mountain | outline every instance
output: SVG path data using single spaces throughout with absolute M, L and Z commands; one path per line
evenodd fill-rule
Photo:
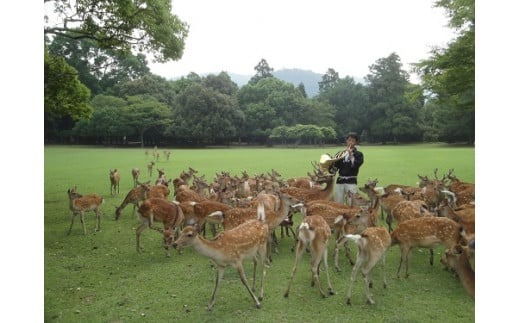
M 273 72 L 273 76 L 277 78 L 286 82 L 291 83 L 296 87 L 301 83 L 303 83 L 308 97 L 312 97 L 319 93 L 319 89 L 318 82 L 322 81 L 322 75 L 309 70 L 295 69 L 282 69 Z M 234 82 L 240 87 L 248 83 L 248 82 L 253 75 L 245 75 L 230 73 L 228 73 L 233 82 Z
M 273 72 L 273 76 L 284 81 L 291 83 L 296 87 L 301 83 L 303 83 L 308 97 L 312 97 L 318 94 L 319 90 L 318 82 L 322 81 L 322 75 L 309 70 L 293 69 L 281 69 Z

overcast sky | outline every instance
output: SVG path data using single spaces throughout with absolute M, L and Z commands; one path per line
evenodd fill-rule
M 443 8 L 432 8 L 433 0 L 364 0 L 360 1 L 342 0 L 322 0 L 318 1 L 296 0 L 227 0 L 213 1 L 191 0 L 173 0 L 173 13 L 189 24 L 189 34 L 186 40 L 183 58 L 179 61 L 162 64 L 150 64 L 151 72 L 167 78 L 175 78 L 194 72 L 200 75 L 223 71 L 240 74 L 255 74 L 254 68 L 263 57 L 274 70 L 285 68 L 299 68 L 325 74 L 328 68 L 333 68 L 342 77 L 348 76 L 363 77 L 369 73 L 369 66 L 375 63 L 377 59 L 389 56 L 393 51 L 398 54 L 405 70 L 409 71 L 410 64 L 427 58 L 433 46 L 444 47 L 454 36 L 453 30 L 446 27 L 448 21 Z

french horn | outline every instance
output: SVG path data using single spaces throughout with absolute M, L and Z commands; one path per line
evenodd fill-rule
M 321 155 L 319 162 L 320 168 L 324 171 L 328 172 L 330 167 L 337 161 L 344 159 L 347 154 L 348 154 L 348 150 L 344 150 L 344 151 L 337 152 L 333 158 L 329 154 L 325 154 Z

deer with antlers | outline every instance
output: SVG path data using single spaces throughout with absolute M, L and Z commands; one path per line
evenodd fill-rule
M 264 280 L 268 266 L 266 258 L 269 229 L 267 223 L 265 223 L 265 215 L 259 208 L 257 211 L 257 218 L 249 220 L 232 229 L 221 232 L 218 236 L 211 240 L 207 240 L 199 235 L 199 228 L 196 226 L 186 226 L 179 237 L 174 243 L 174 247 L 179 248 L 187 246 L 193 246 L 196 251 L 201 254 L 210 258 L 217 268 L 215 286 L 209 303 L 207 309 L 212 310 L 216 300 L 216 295 L 221 283 L 224 273 L 225 268 L 231 266 L 236 268 L 240 276 L 241 281 L 253 299 L 256 307 L 260 309 L 263 296 L 263 288 Z M 254 269 L 253 274 L 253 284 L 252 288 L 249 287 L 244 270 L 243 260 L 247 258 L 253 258 Z M 263 271 L 260 284 L 260 291 L 258 297 L 255 294 L 256 272 L 258 260 L 263 265 Z

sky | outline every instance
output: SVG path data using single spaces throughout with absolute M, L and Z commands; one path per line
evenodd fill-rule
M 430 50 L 436 46 L 445 47 L 455 36 L 454 31 L 447 27 L 448 20 L 443 8 L 433 8 L 433 0 L 365 0 L 361 1 L 341 0 L 322 0 L 318 1 L 298 0 L 255 0 L 249 1 L 231 0 L 211 1 L 189 0 L 172 0 L 172 12 L 189 25 L 189 31 L 182 60 L 162 64 L 149 63 L 152 73 L 168 78 L 176 78 L 194 72 L 200 75 L 223 72 L 250 75 L 255 73 L 254 68 L 263 57 L 273 69 L 298 68 L 324 74 L 332 67 L 341 77 L 350 76 L 361 78 L 369 74 L 369 66 L 394 52 L 399 55 L 404 70 L 410 71 L 410 64 L 429 57 Z

